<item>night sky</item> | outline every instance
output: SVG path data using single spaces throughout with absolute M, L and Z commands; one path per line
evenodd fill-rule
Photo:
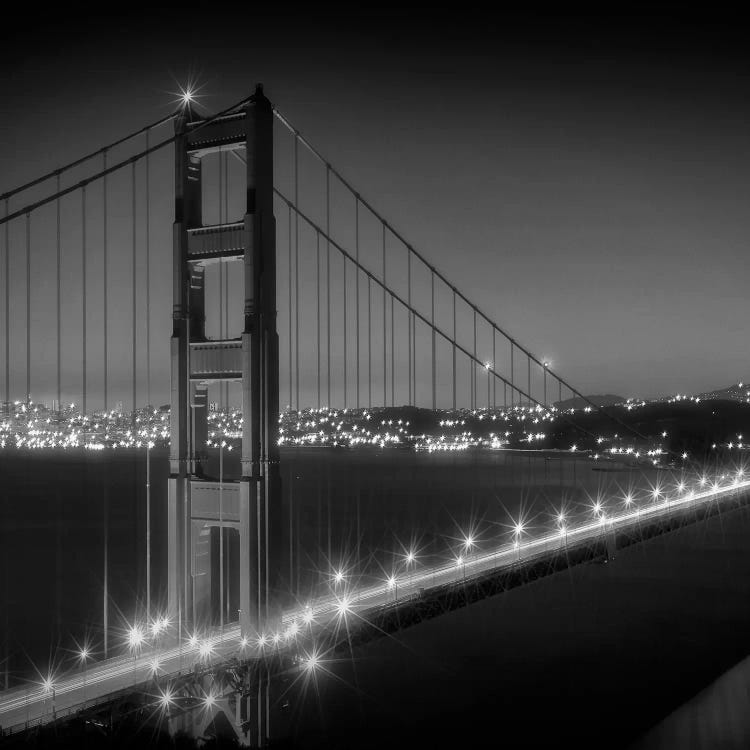
M 496 321 L 585 392 L 647 397 L 716 388 L 748 377 L 746 327 L 749 314 L 747 252 L 750 223 L 749 62 L 742 25 L 733 18 L 682 17 L 668 11 L 616 18 L 567 16 L 485 18 L 478 10 L 448 15 L 360 15 L 321 11 L 305 16 L 242 13 L 215 19 L 189 9 L 140 11 L 134 7 L 121 16 L 76 17 L 75 12 L 23 18 L 2 27 L 3 118 L 0 127 L 0 190 L 5 190 L 170 112 L 178 85 L 195 78 L 206 110 L 214 112 L 246 95 L 260 80 L 274 103 L 410 241 Z M 169 214 L 161 227 L 154 229 L 153 314 L 154 379 L 166 399 L 171 299 Z M 49 335 L 41 315 L 33 330 L 40 361 L 48 366 Z M 22 391 L 24 345 L 13 341 L 13 390 Z M 66 336 L 77 337 L 73 299 L 64 302 Z M 40 281 L 34 310 L 43 310 L 50 288 Z M 22 291 L 14 284 L 13 315 L 24 313 Z M 112 370 L 127 369 L 128 356 L 113 353 Z M 42 377 L 32 392 L 51 396 L 50 382 Z M 77 361 L 72 355 L 62 368 L 71 382 Z M 43 268 L 48 250 L 34 248 L 35 260 Z M 111 316 L 126 336 L 131 322 Z M 66 238 L 71 251 L 77 241 L 73 228 Z M 97 393 L 99 377 L 92 374 L 91 393 Z

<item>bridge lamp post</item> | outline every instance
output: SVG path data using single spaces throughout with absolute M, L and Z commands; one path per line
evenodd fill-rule
M 652 493 L 652 497 L 655 504 L 657 504 L 660 496 L 661 496 L 661 492 L 659 488 L 660 487 L 657 487 L 653 489 Z
M 169 626 L 169 619 L 166 617 L 157 617 L 152 623 L 150 627 L 154 645 L 156 648 L 158 653 L 161 643 L 160 638 L 161 634 L 166 632 Z
M 567 536 L 566 517 L 564 511 L 561 510 L 557 516 L 557 521 L 559 529 L 560 535 L 563 539 L 563 542 L 566 546 L 567 542 Z
M 463 555 L 459 554 L 455 560 L 457 567 L 462 567 L 462 576 L 465 582 L 465 559 Z
M 523 522 L 519 521 L 514 526 L 514 546 L 517 551 L 517 559 L 520 560 L 521 558 L 521 543 L 522 535 L 524 530 L 524 526 Z
M 386 582 L 388 590 L 394 590 L 394 601 L 398 599 L 398 595 L 397 580 L 396 576 L 393 574 L 389 576 Z
M 412 583 L 412 573 L 413 569 L 416 565 L 417 557 L 415 552 L 410 549 L 407 554 L 405 558 L 406 566 L 409 573 L 409 587 Z
M 142 628 L 139 626 L 132 626 L 128 633 L 128 646 L 133 656 L 134 678 L 134 686 L 137 682 L 137 674 L 136 670 L 137 662 L 137 655 L 145 640 Z
M 43 686 L 45 695 L 51 695 L 51 710 L 52 718 L 55 719 L 56 708 L 55 705 L 56 694 L 55 690 L 56 688 L 52 676 L 48 676 L 47 678 L 43 680 Z
M 83 647 L 78 654 L 78 660 L 82 663 L 83 669 L 83 701 L 85 706 L 86 698 L 87 665 L 89 656 L 90 656 L 90 652 L 87 647 Z
M 334 571 L 333 579 L 334 587 L 338 587 L 340 585 L 345 581 L 345 577 L 344 573 L 340 568 Z

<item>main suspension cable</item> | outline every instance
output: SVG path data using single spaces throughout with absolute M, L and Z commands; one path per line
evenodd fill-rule
M 386 224 L 395 237 L 419 260 L 429 269 L 433 270 L 438 278 L 451 289 L 453 286 L 444 275 L 428 262 L 424 256 L 420 253 L 367 201 L 360 194 L 303 135 L 299 130 L 294 127 L 278 109 L 273 107 L 274 114 L 285 127 L 295 134 L 301 143 L 326 167 L 327 171 L 331 171 L 348 191 L 358 196 L 361 203 L 380 221 Z M 647 438 L 637 430 L 603 408 L 581 393 L 560 376 L 549 370 L 551 376 L 567 387 L 572 394 L 580 398 L 597 411 L 609 419 L 640 438 L 646 440 Z M 456 290 L 457 296 L 506 339 L 512 342 L 537 365 L 543 366 L 542 362 L 528 350 L 517 342 L 503 329 L 499 327 L 496 323 L 461 292 Z
M 329 237 L 330 244 L 340 253 L 343 258 L 356 266 L 358 270 L 370 279 L 377 285 L 381 287 L 385 286 L 381 280 L 366 268 L 357 264 L 353 256 L 336 241 Z M 325 235 L 323 231 L 313 220 L 303 213 L 278 189 L 274 187 L 274 192 L 295 214 L 309 225 L 314 230 L 319 231 Z M 391 289 L 386 291 L 413 316 L 429 328 L 433 327 L 427 317 L 414 308 L 409 306 L 407 301 Z M 449 343 L 454 343 L 458 350 L 474 364 L 483 364 L 466 348 L 457 342 L 453 341 L 450 336 L 435 325 L 436 333 Z M 560 418 L 570 424 L 576 429 L 593 438 L 597 437 L 593 433 L 577 424 L 563 413 L 559 412 Z M 544 405 L 518 387 L 518 393 L 540 408 L 545 409 Z M 493 365 L 486 369 L 495 377 L 505 383 L 509 382 L 503 375 L 495 370 Z
M 179 115 L 179 111 L 143 127 L 116 140 L 111 143 L 30 181 L 0 195 L 0 199 L 5 200 L 49 180 L 54 177 L 59 178 L 64 173 L 126 142 L 135 138 L 145 132 L 147 135 L 153 129 L 170 121 Z

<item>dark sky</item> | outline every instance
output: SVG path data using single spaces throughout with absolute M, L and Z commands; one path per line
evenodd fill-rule
M 675 9 L 616 16 L 562 15 L 489 17 L 468 7 L 443 15 L 430 11 L 362 15 L 324 10 L 301 16 L 235 12 L 211 19 L 204 11 L 136 9 L 118 16 L 79 17 L 65 10 L 4 25 L 0 52 L 4 116 L 0 128 L 0 189 L 5 189 L 167 113 L 178 83 L 197 76 L 204 106 L 215 111 L 245 95 L 260 80 L 272 100 L 406 237 L 498 322 L 585 391 L 645 396 L 708 389 L 750 378 L 747 355 L 750 152 L 747 28 L 737 18 L 685 16 Z M 151 335 L 160 342 L 169 334 L 169 250 L 154 288 L 165 301 Z

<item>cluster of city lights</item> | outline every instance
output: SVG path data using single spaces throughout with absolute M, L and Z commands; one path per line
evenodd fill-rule
M 516 404 L 507 408 L 463 409 L 420 412 L 421 430 L 415 430 L 409 419 L 399 418 L 402 410 L 390 408 L 354 409 L 318 408 L 284 411 L 279 418 L 279 445 L 283 447 L 373 447 L 377 448 L 402 447 L 429 452 L 463 451 L 470 448 L 538 450 L 566 449 L 553 441 L 563 427 L 562 421 L 579 411 L 590 412 L 591 406 L 579 410 Z M 145 407 L 134 412 L 124 411 L 121 404 L 111 411 L 82 414 L 73 403 L 58 410 L 39 403 L 18 401 L 4 405 L 5 416 L 0 423 L 0 448 L 33 449 L 84 449 L 95 451 L 127 448 L 143 449 L 169 446 L 169 407 Z M 618 434 L 597 437 L 595 443 L 582 435 L 580 442 L 566 448 L 572 452 L 587 452 L 596 460 L 606 457 L 624 457 L 657 465 L 667 454 L 660 441 L 666 438 L 666 431 L 652 438 L 650 444 L 627 442 Z M 242 436 L 243 416 L 238 409 L 220 409 L 213 403 L 207 415 L 208 431 L 207 448 L 236 448 Z M 711 446 L 715 449 L 742 450 L 748 447 L 739 433 L 737 439 L 717 441 Z M 629 400 L 620 406 L 628 409 L 646 405 L 644 401 Z

